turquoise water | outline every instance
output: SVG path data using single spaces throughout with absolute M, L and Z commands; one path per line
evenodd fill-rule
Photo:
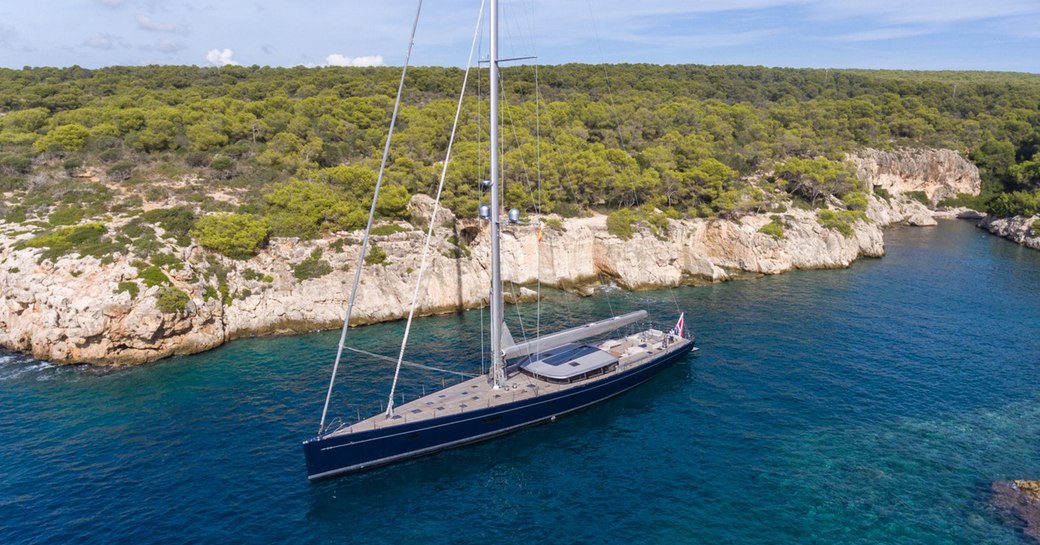
M 339 480 L 308 485 L 299 443 L 315 432 L 337 333 L 237 341 L 207 353 L 123 371 L 62 368 L 0 352 L 0 543 L 686 543 L 1022 544 L 1024 537 L 987 503 L 991 480 L 1040 476 L 1040 254 L 990 236 L 962 222 L 944 222 L 938 227 L 888 230 L 886 258 L 861 260 L 848 270 L 800 272 L 705 287 L 576 299 L 558 293 L 543 308 L 546 322 L 565 324 L 644 307 L 664 321 L 674 320 L 677 305 L 687 311 L 687 325 L 698 333 L 702 354 L 677 365 L 637 390 L 590 410 L 483 444 Z M 419 320 L 411 359 L 469 370 L 480 366 L 480 312 Z M 358 406 L 378 407 L 393 371 L 378 361 L 352 360 L 337 389 L 335 413 L 354 417 Z M 352 330 L 352 344 L 390 354 L 402 323 Z M 408 397 L 441 380 L 430 372 L 406 371 Z

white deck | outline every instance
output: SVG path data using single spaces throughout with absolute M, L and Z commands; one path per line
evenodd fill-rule
M 617 369 L 595 377 L 567 384 L 549 383 L 518 372 L 508 378 L 506 387 L 495 391 L 486 374 L 443 389 L 403 404 L 395 406 L 393 418 L 387 418 L 383 413 L 342 428 L 329 435 L 333 436 L 377 429 L 490 407 L 570 389 L 609 378 L 619 373 L 647 363 L 655 356 L 676 350 L 692 341 L 651 329 L 627 337 L 603 341 L 596 346 L 619 358 Z

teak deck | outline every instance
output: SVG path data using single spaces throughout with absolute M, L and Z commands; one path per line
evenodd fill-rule
M 692 341 L 656 330 L 652 329 L 619 339 L 612 339 L 601 342 L 597 346 L 619 358 L 616 368 L 601 375 L 572 383 L 552 383 L 517 372 L 511 376 L 506 387 L 496 390 L 484 374 L 394 407 L 394 417 L 387 418 L 385 414 L 380 414 L 344 427 L 330 434 L 334 436 L 372 430 L 454 414 L 463 413 L 472 410 L 483 409 L 587 385 L 649 362 L 652 356 L 674 351 Z

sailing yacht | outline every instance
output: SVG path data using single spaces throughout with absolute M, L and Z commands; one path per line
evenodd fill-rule
M 499 142 L 498 102 L 499 98 L 498 1 L 490 0 L 490 205 L 487 210 L 491 243 L 491 296 L 490 301 L 492 362 L 489 372 L 395 407 L 392 392 L 386 412 L 331 430 L 325 428 L 325 417 L 339 359 L 338 354 L 318 435 L 303 443 L 308 479 L 314 481 L 372 468 L 499 436 L 528 426 L 549 421 L 600 402 L 634 388 L 695 350 L 693 336 L 685 331 L 682 313 L 676 326 L 668 332 L 650 328 L 627 335 L 601 339 L 614 331 L 648 320 L 644 309 L 515 344 L 504 323 L 504 302 L 500 261 Z M 349 305 L 340 344 L 341 352 L 350 314 Z M 597 342 L 582 342 L 599 337 Z

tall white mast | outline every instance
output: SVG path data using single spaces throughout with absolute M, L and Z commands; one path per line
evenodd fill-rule
M 490 110 L 490 195 L 491 253 L 492 289 L 490 304 L 491 312 L 491 347 L 492 355 L 491 378 L 496 389 L 502 387 L 505 382 L 504 359 L 502 351 L 502 333 L 504 317 L 504 305 L 501 274 L 500 253 L 499 153 L 499 112 L 498 101 L 499 97 L 498 46 L 498 0 L 490 0 L 490 56 L 489 60 Z

